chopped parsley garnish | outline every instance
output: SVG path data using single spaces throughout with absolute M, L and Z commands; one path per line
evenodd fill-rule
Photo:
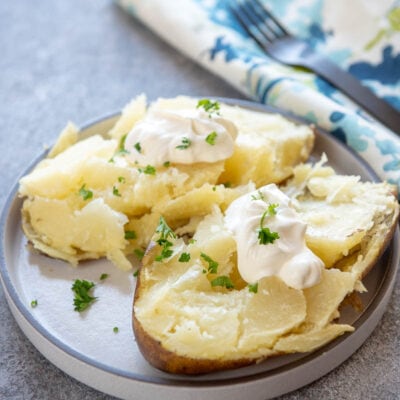
M 96 300 L 97 298 L 90 295 L 90 291 L 95 285 L 94 283 L 86 280 L 82 280 L 76 279 L 71 288 L 74 293 L 74 298 L 73 302 L 74 306 L 74 310 L 79 312 L 83 311 L 88 308 L 90 304 Z
M 126 179 L 125 181 L 125 177 L 121 176 L 119 177 L 118 178 L 118 182 L 123 183 L 125 183 Z
M 161 253 L 157 256 L 155 258 L 156 261 L 161 261 L 168 258 L 172 256 L 173 252 L 174 251 L 170 248 L 173 246 L 173 243 L 165 239 L 160 239 L 156 241 L 161 247 Z
M 139 275 L 139 269 L 137 269 L 137 270 L 133 272 L 133 276 L 136 277 Z
M 234 287 L 234 286 L 231 280 L 228 276 L 224 276 L 224 275 L 216 278 L 211 281 L 211 287 L 220 286 L 224 287 L 228 289 L 233 289 Z
M 31 307 L 33 308 L 37 307 L 38 303 L 39 302 L 35 299 L 36 300 L 32 300 L 30 304 Z
M 264 194 L 259 190 L 258 190 L 256 195 L 251 195 L 251 199 L 254 200 L 265 200 Z
M 190 261 L 191 256 L 190 253 L 182 253 L 179 258 L 178 261 L 181 262 L 186 262 Z
M 171 163 L 169 162 L 171 161 L 167 161 L 163 163 L 164 168 L 165 167 L 169 167 Z
M 174 232 L 172 230 L 168 225 L 165 220 L 162 216 L 160 216 L 159 221 L 159 223 L 156 229 L 156 233 L 160 233 L 160 239 L 166 239 L 169 237 L 175 238 L 176 236 Z
M 215 141 L 218 135 L 214 130 L 213 132 L 212 132 L 208 135 L 207 136 L 205 140 L 208 144 L 213 145 L 215 145 Z
M 207 262 L 209 266 L 208 267 L 208 272 L 213 273 L 213 274 L 217 273 L 218 267 L 218 262 L 215 261 L 205 253 L 201 253 L 200 255 L 203 260 Z
M 102 281 L 108 278 L 109 274 L 105 273 L 102 273 L 100 277 L 101 282 Z
M 271 216 L 276 215 L 277 212 L 276 209 L 279 205 L 280 204 L 269 204 L 268 207 L 268 214 Z
M 257 282 L 253 284 L 248 284 L 248 288 L 249 292 L 256 293 L 258 292 L 258 282 Z
M 159 238 L 156 242 L 161 248 L 161 253 L 157 256 L 155 258 L 156 261 L 161 261 L 172 256 L 173 252 L 171 248 L 173 245 L 173 243 L 167 239 L 170 238 L 176 238 L 175 234 L 168 225 L 165 220 L 162 216 L 160 216 L 159 223 L 155 231 L 160 234 Z
M 259 229 L 258 234 L 259 244 L 264 244 L 262 245 L 268 244 L 272 244 L 277 238 L 278 240 L 280 236 L 279 236 L 278 232 L 271 232 L 269 228 L 268 227 L 264 227 Z
M 137 236 L 136 232 L 131 230 L 126 230 L 128 231 L 125 231 L 124 237 L 126 240 L 130 240 L 138 238 L 137 237 Z
M 199 100 L 197 105 L 196 108 L 203 108 L 207 113 L 208 111 L 210 118 L 212 113 L 216 113 L 219 114 L 220 106 L 219 102 L 217 101 L 212 101 L 209 99 L 203 99 Z
M 79 190 L 79 194 L 85 201 L 91 199 L 93 196 L 93 192 L 90 190 L 86 189 L 86 184 L 83 184 L 81 188 Z
M 119 147 L 117 153 L 118 154 L 128 154 L 129 152 L 129 151 L 125 149 L 125 143 L 127 135 L 126 134 L 122 136 L 119 143 Z
M 113 330 L 114 333 L 118 333 L 119 332 L 119 328 L 118 327 L 114 327 Z
M 278 206 L 278 204 L 269 204 L 267 209 L 266 209 L 262 215 L 260 222 L 260 227 L 258 230 L 258 234 L 259 244 L 264 244 L 262 245 L 271 244 L 280 237 L 278 232 L 272 232 L 268 227 L 264 227 L 264 221 L 267 216 L 272 216 L 276 214 L 276 209 Z
M 188 148 L 191 144 L 191 142 L 187 137 L 183 137 L 181 141 L 181 145 L 176 146 L 177 149 L 184 150 Z
M 114 157 L 118 155 L 130 154 L 129 153 L 129 151 L 125 149 L 125 141 L 127 136 L 126 134 L 121 137 L 118 148 L 114 155 L 109 161 L 109 162 L 113 163 L 114 161 Z
M 121 197 L 121 195 L 117 187 L 113 186 L 113 195 L 119 197 Z
M 145 254 L 143 250 L 138 248 L 139 249 L 135 249 L 134 252 L 134 253 L 140 261 L 143 259 L 144 255 Z
M 230 182 L 227 182 L 223 183 L 223 186 L 226 188 L 230 188 L 232 185 L 232 183 Z
M 135 142 L 134 148 L 138 151 L 136 152 L 141 153 L 142 147 L 141 149 L 141 145 L 138 141 L 136 144 Z
M 156 170 L 154 166 L 148 165 L 144 168 L 145 169 L 140 168 L 137 170 L 141 173 L 144 173 L 150 175 L 154 175 L 156 174 Z

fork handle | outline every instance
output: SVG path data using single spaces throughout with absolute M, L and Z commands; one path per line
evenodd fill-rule
M 346 94 L 357 103 L 394 132 L 400 135 L 400 112 L 393 108 L 390 104 L 376 96 L 373 92 L 363 85 L 349 73 L 339 67 L 329 60 L 323 57 L 319 57 L 318 54 L 314 54 L 309 58 L 304 60 L 304 66 L 314 71 L 319 75 Z

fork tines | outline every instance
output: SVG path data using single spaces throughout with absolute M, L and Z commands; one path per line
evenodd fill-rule
M 231 5 L 232 12 L 233 12 L 242 26 L 257 42 L 260 46 L 265 46 L 277 39 L 290 35 L 287 31 L 279 22 L 263 5 L 259 0 L 246 0 L 242 1 L 238 0 L 235 5 Z

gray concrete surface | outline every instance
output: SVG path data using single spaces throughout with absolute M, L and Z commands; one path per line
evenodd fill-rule
M 203 96 L 223 96 L 244 98 L 239 93 L 171 48 L 144 27 L 125 14 L 109 0 L 1 0 L 0 5 L 0 169 L 1 182 L 0 205 L 2 209 L 9 190 L 29 161 L 41 152 L 42 146 L 53 142 L 66 121 L 71 120 L 79 124 L 120 108 L 135 95 L 145 91 L 151 100 L 157 97 L 184 94 Z M 397 281 L 394 293 L 382 321 L 367 342 L 349 359 L 337 369 L 315 382 L 295 392 L 283 396 L 280 400 L 311 399 L 400 399 L 400 285 Z M 74 400 L 111 398 L 73 379 L 47 361 L 26 338 L 14 320 L 6 303 L 3 291 L 0 287 L 0 399 L 63 399 Z

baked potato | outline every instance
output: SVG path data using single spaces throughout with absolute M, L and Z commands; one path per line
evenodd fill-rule
M 132 268 L 128 255 L 139 249 L 145 249 L 157 224 L 159 216 L 163 215 L 175 229 L 186 224 L 191 218 L 207 215 L 215 203 L 224 209 L 237 197 L 259 185 L 271 182 L 281 182 L 292 174 L 294 166 L 308 158 L 314 144 L 314 133 L 311 127 L 304 125 L 296 125 L 279 115 L 256 112 L 239 107 L 221 104 L 218 118 L 224 118 L 237 127 L 237 137 L 230 157 L 212 162 L 197 162 L 190 164 L 168 162 L 158 166 L 141 164 L 131 158 L 124 144 L 128 134 L 151 114 L 179 111 L 183 113 L 196 110 L 197 99 L 182 97 L 171 99 L 160 99 L 148 106 L 143 94 L 127 105 L 113 128 L 105 136 L 95 135 L 79 141 L 78 129 L 73 125 L 69 124 L 48 156 L 29 173 L 20 180 L 19 195 L 24 198 L 22 210 L 24 232 L 35 249 L 52 257 L 64 260 L 76 266 L 81 260 L 106 257 L 121 269 L 128 270 Z M 210 151 L 216 146 L 209 146 Z
M 299 218 L 307 223 L 306 243 L 325 263 L 319 283 L 305 289 L 294 289 L 275 276 L 264 277 L 257 282 L 257 290 L 242 279 L 238 271 L 236 241 L 224 222 L 224 214 L 218 206 L 196 226 L 191 239 L 177 235 L 171 230 L 157 230 L 143 260 L 134 297 L 132 322 L 137 343 L 144 357 L 155 367 L 171 373 L 184 374 L 199 374 L 239 367 L 259 362 L 269 357 L 288 353 L 313 351 L 342 334 L 353 331 L 352 326 L 338 322 L 339 308 L 344 299 L 353 292 L 363 291 L 362 279 L 377 260 L 391 238 L 398 220 L 399 208 L 392 186 L 386 183 L 361 182 L 359 178 L 337 175 L 332 168 L 323 165 L 325 159 L 315 165 L 304 164 L 294 168 L 294 176 L 280 189 L 289 196 Z M 169 232 L 167 249 L 161 233 Z

